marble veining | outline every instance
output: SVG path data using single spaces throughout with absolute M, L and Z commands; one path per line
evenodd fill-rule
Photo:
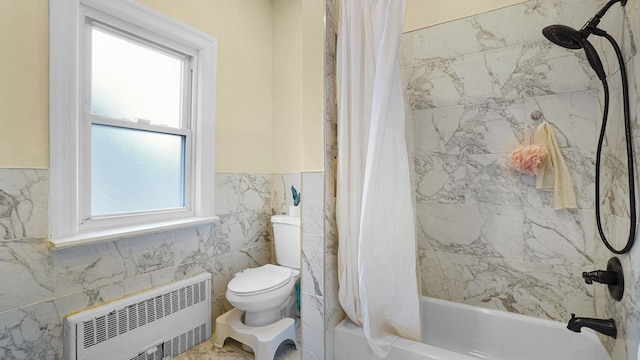
M 322 339 L 324 334 L 324 305 L 323 298 L 305 293 L 301 293 L 301 309 L 303 315 L 301 319 L 302 337 L 302 342 L 303 346 L 302 353 L 302 359 L 324 359 L 324 346 L 323 341 L 318 341 L 318 339 Z
M 265 245 L 260 245 L 224 254 L 213 259 L 209 270 L 213 276 L 213 294 L 216 296 L 221 295 L 226 293 L 228 283 L 236 273 L 244 269 L 258 267 L 269 263 L 271 256 L 271 248 L 269 243 Z
M 419 60 L 414 63 L 411 72 L 405 92 L 409 99 L 411 110 L 419 110 L 429 108 L 457 105 L 463 104 L 465 95 L 464 82 L 464 58 L 460 56 L 451 58 L 440 58 L 425 60 Z
M 298 173 L 293 173 L 289 174 L 271 174 L 271 186 L 272 192 L 271 196 L 272 202 L 272 214 L 287 214 L 288 210 L 288 207 L 293 205 L 293 199 L 291 193 L 291 186 L 295 186 L 296 189 L 301 190 L 301 175 Z
M 488 100 L 503 100 L 589 90 L 595 88 L 591 70 L 583 54 L 562 48 L 548 42 L 530 43 L 467 55 L 464 56 L 464 90 L 468 103 L 481 103 Z M 564 81 L 570 77 L 572 81 Z
M 466 190 L 465 195 L 467 204 L 501 205 L 506 206 L 519 207 L 523 207 L 525 192 L 527 185 L 522 182 L 518 173 L 509 166 L 507 157 L 500 155 L 469 155 L 466 167 L 466 177 L 474 180 L 466 182 Z
M 417 201 L 423 203 L 438 203 L 461 204 L 465 203 L 465 180 L 467 157 L 462 155 L 451 155 L 435 153 L 426 153 L 416 150 L 414 159 L 415 169 L 415 182 Z
M 48 233 L 48 170 L 14 169 L 0 169 L 0 239 L 13 239 L 43 236 Z
M 323 236 L 319 235 L 304 233 L 302 241 L 302 272 L 301 291 L 318 296 L 323 296 L 324 286 L 324 277 L 323 270 L 324 264 L 323 260 L 324 251 Z
M 470 206 L 418 204 L 417 208 L 418 216 L 418 248 L 427 250 L 450 253 L 516 260 L 523 260 L 523 213 L 522 209 L 481 206 Z M 464 223 L 463 227 L 458 225 Z
M 47 301 L 0 314 L 0 359 L 30 359 L 55 360 L 62 357 L 62 332 L 61 317 L 53 301 Z
M 558 211 L 551 209 L 525 209 L 524 216 L 524 261 L 560 265 L 569 264 L 586 268 L 592 267 L 594 262 L 593 254 L 594 224 L 595 215 L 593 210 L 582 210 Z
M 506 261 L 501 259 L 481 258 L 476 256 L 439 253 L 420 250 L 423 294 L 429 296 L 491 308 L 561 321 L 565 321 L 571 312 L 580 313 L 590 317 L 595 313 L 593 295 L 590 289 L 584 287 L 581 275 L 581 267 L 541 264 L 525 262 Z
M 419 59 L 452 56 L 478 52 L 496 48 L 520 44 L 523 39 L 521 25 L 524 20 L 524 8 L 520 5 L 516 5 L 438 25 L 412 32 L 413 38 L 413 56 Z
M 41 301 L 52 297 L 54 290 L 53 265 L 53 257 L 47 249 L 45 239 L 41 238 L 23 239 L 11 241 L 0 242 L 0 274 L 4 274 L 0 278 L 0 312 Z
M 594 150 L 596 143 L 596 120 L 597 116 L 596 107 L 596 94 L 592 91 L 583 91 L 550 96 L 534 97 L 525 99 L 524 113 L 528 115 L 537 110 L 542 112 L 545 120 L 552 126 L 558 145 L 562 149 L 569 148 L 573 150 Z
M 529 42 L 546 41 L 541 31 L 544 27 L 554 24 L 564 24 L 579 30 L 589 18 L 590 19 L 597 10 L 595 1 L 548 0 L 535 0 L 523 3 L 524 9 L 524 38 L 525 42 Z
M 232 214 L 245 211 L 271 211 L 271 176 L 259 174 L 237 174 L 217 173 L 216 178 L 216 214 Z

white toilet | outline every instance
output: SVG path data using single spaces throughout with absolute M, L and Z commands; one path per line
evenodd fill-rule
M 297 305 L 297 297 L 295 286 L 300 276 L 300 217 L 294 217 L 283 215 L 276 215 L 271 217 L 273 227 L 275 252 L 277 265 L 268 264 L 257 268 L 246 269 L 237 273 L 227 286 L 226 298 L 235 308 L 244 311 L 243 323 L 247 326 L 258 327 L 274 323 L 281 319 L 293 317 Z
M 293 318 L 297 305 L 297 294 L 294 288 L 300 276 L 300 217 L 277 215 L 271 218 L 273 228 L 275 253 L 277 265 L 268 264 L 257 268 L 248 269 L 238 272 L 227 286 L 226 298 L 235 308 L 219 316 L 216 320 L 214 347 L 223 348 L 226 338 L 232 338 L 242 343 L 244 348 L 253 352 L 256 360 L 273 360 L 276 351 L 281 343 L 289 340 L 298 348 L 296 329 L 296 322 Z

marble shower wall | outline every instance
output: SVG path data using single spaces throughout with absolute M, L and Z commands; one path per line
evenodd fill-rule
M 337 0 L 326 0 L 325 24 L 325 123 L 324 130 L 325 148 L 324 171 L 302 173 L 303 201 L 302 215 L 303 251 L 302 324 L 302 359 L 334 360 L 334 328 L 345 316 L 338 302 L 337 253 L 337 233 L 335 215 L 335 184 L 334 180 L 335 166 L 334 160 L 337 155 L 337 123 L 336 76 Z
M 578 28 L 595 13 L 601 1 L 535 0 L 404 34 L 401 53 L 405 92 L 413 123 L 417 202 L 418 241 L 423 293 L 428 296 L 561 321 L 567 320 L 572 312 L 587 317 L 595 315 L 594 289 L 584 284 L 580 272 L 594 268 L 594 167 L 595 159 L 597 86 L 593 72 L 582 52 L 564 49 L 545 40 L 540 33 L 543 27 L 557 22 Z M 552 193 L 535 190 L 533 178 L 518 173 L 508 166 L 508 154 L 526 140 L 524 133 L 527 126 L 536 124 L 529 115 L 538 109 L 552 126 L 572 176 L 579 206 L 574 210 L 553 210 Z
M 47 249 L 46 236 L 48 229 L 48 171 L 28 169 L 0 169 L 0 271 L 3 275 L 0 279 L 0 359 L 26 359 L 53 360 L 62 358 L 62 319 L 65 315 L 148 288 L 168 283 L 206 271 L 213 273 L 212 302 L 213 318 L 230 308 L 224 297 L 226 285 L 234 273 L 240 270 L 269 263 L 271 259 L 271 240 L 269 222 L 272 211 L 271 175 L 255 174 L 218 174 L 216 180 L 217 212 L 222 220 L 215 224 L 55 251 Z
M 611 108 L 602 155 L 601 186 L 601 197 L 600 201 L 604 233 L 610 243 L 617 249 L 623 249 L 629 236 L 630 220 L 627 161 L 622 108 L 622 98 L 621 77 L 614 52 L 608 43 L 599 42 L 595 44 L 601 51 L 602 57 L 611 91 Z M 640 246 L 636 237 L 636 243 L 629 254 L 616 255 L 621 261 L 625 277 L 625 290 L 623 298 L 620 302 L 613 300 L 604 286 L 595 287 L 596 293 L 596 310 L 598 317 L 615 319 L 618 331 L 617 339 L 602 337 L 603 342 L 612 355 L 613 360 L 637 360 L 640 338 L 640 250 Z M 639 182 L 638 169 L 639 164 L 638 151 L 640 144 L 640 123 L 637 117 L 640 100 L 640 57 L 638 50 L 640 43 L 640 3 L 636 0 L 629 0 L 624 8 L 613 6 L 599 26 L 604 29 L 618 41 L 622 50 L 629 82 L 631 125 L 633 139 L 635 170 L 635 186 L 637 195 Z M 599 269 L 605 269 L 608 259 L 615 255 L 607 250 L 596 233 L 595 267 Z M 603 89 L 599 85 L 599 112 L 602 107 Z

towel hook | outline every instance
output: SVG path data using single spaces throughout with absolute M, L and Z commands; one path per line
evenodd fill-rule
M 538 121 L 543 118 L 543 114 L 540 110 L 536 110 L 532 112 L 530 116 L 533 121 Z

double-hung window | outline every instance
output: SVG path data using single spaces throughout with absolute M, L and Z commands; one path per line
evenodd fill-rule
M 50 0 L 50 50 L 51 242 L 59 248 L 83 243 L 195 225 L 213 221 L 214 151 L 215 128 L 214 121 L 216 43 L 215 39 L 133 1 L 121 0 Z

